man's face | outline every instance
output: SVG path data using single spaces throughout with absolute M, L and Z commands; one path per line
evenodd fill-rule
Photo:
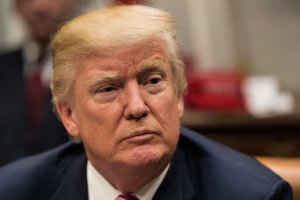
M 101 168 L 119 166 L 143 166 L 160 163 L 161 161 L 165 161 L 169 162 L 175 150 L 179 136 L 180 119 L 183 113 L 183 105 L 182 96 L 178 96 L 175 92 L 173 82 L 173 78 L 165 46 L 157 41 L 151 41 L 142 45 L 124 48 L 120 48 L 106 54 L 102 53 L 90 55 L 79 64 L 79 68 L 76 74 L 73 90 L 74 107 L 68 108 L 64 103 L 57 107 L 65 126 L 73 137 L 81 136 L 88 158 L 97 168 Z
M 66 16 L 70 15 L 74 8 L 76 0 L 16 0 L 18 10 L 28 25 L 32 34 L 34 38 L 40 42 L 44 42 L 45 43 L 49 41 L 49 35 L 53 32 L 57 25 L 59 25 Z

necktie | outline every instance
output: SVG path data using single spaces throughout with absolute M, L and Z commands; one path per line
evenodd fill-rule
M 121 194 L 123 195 L 119 195 L 116 200 L 140 200 L 138 198 L 132 195 L 128 194 Z
M 33 139 L 34 141 L 35 134 L 40 124 L 41 119 L 43 115 L 44 106 L 46 98 L 47 89 L 43 86 L 40 75 L 41 73 L 41 66 L 42 58 L 40 58 L 40 59 L 32 64 L 33 65 L 31 69 L 30 73 L 27 74 L 26 83 L 26 95 L 27 107 L 28 111 L 27 112 L 27 116 L 28 124 L 27 122 L 28 134 L 28 138 L 31 143 Z

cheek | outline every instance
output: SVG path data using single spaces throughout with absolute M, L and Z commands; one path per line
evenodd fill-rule
M 151 100 L 150 104 L 155 113 L 156 113 L 159 115 L 164 116 L 166 115 L 170 121 L 174 118 L 180 118 L 180 112 L 178 104 L 178 99 L 176 95 L 171 92 L 167 92 L 159 97 Z
M 120 118 L 122 112 L 121 112 L 120 108 L 116 105 L 100 105 L 92 101 L 83 102 L 78 106 L 81 108 L 77 116 L 77 122 L 79 131 L 81 136 L 86 142 L 95 144 L 101 148 L 108 145 L 104 145 L 112 142 L 110 141 L 114 140 L 114 133 L 118 125 Z
M 99 140 L 100 137 L 102 139 L 100 140 L 106 139 L 104 132 L 108 130 L 112 132 L 114 128 L 116 121 L 113 116 L 108 112 L 102 111 L 104 112 L 97 112 L 95 109 L 94 113 L 88 113 L 84 115 L 81 116 L 81 119 L 79 119 L 79 126 L 80 134 L 84 137 L 90 137 L 91 139 L 95 139 L 95 142 Z M 110 134 L 110 137 L 112 137 L 112 134 Z
M 94 158 L 96 158 L 100 160 L 106 159 L 111 157 L 112 151 L 114 147 L 114 140 L 115 140 L 114 136 L 115 136 L 113 131 L 115 125 L 115 121 L 112 116 L 111 116 L 107 113 L 103 112 L 101 113 L 105 113 L 105 116 L 96 114 L 95 115 L 91 114 L 87 117 L 83 117 L 82 121 L 81 122 L 81 128 L 80 126 L 81 135 L 80 135 L 84 144 L 88 154 Z
M 168 136 L 164 136 L 168 139 L 168 138 L 172 140 L 177 138 L 176 132 L 177 133 L 179 133 L 180 121 L 181 116 L 181 112 L 178 105 L 179 105 L 178 97 L 173 93 L 170 92 L 158 98 L 153 99 L 150 108 L 155 119 L 157 123 L 159 123 L 162 128 L 163 128 L 165 133 L 169 134 Z

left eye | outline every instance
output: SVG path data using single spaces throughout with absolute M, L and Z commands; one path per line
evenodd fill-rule
M 145 77 L 144 85 L 153 85 L 151 86 L 159 84 L 162 80 L 162 76 L 159 74 L 151 74 L 153 75 L 149 75 L 146 79 Z
M 155 85 L 159 83 L 162 79 L 159 77 L 154 77 L 147 81 L 148 84 Z
M 150 93 L 152 94 L 156 94 L 160 92 L 164 89 L 165 85 L 165 84 L 163 77 L 159 74 L 153 74 L 155 75 L 151 75 L 145 79 L 144 83 L 143 84 L 144 88 Z

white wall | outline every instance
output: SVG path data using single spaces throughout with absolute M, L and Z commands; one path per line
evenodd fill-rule
M 198 60 L 198 67 L 202 70 L 232 70 L 238 65 L 238 61 L 236 43 L 236 38 L 232 19 L 231 6 L 228 0 L 192 0 L 187 2 L 188 8 L 187 16 L 189 17 L 192 42 L 195 55 Z
M 15 11 L 13 5 L 12 6 L 13 1 L 11 0 L 1 0 L 0 3 L 0 52 L 6 50 L 12 49 L 15 48 L 20 45 L 24 38 L 26 33 L 24 24 L 22 22 Z
M 180 42 L 180 44 L 185 52 L 188 54 L 192 53 L 192 47 L 191 49 L 192 44 L 190 29 L 190 23 L 188 15 L 188 5 L 185 0 L 146 0 L 146 2 L 152 6 L 162 8 L 171 13 L 175 17 L 177 21 L 179 26 L 178 39 Z
M 243 52 L 244 58 L 247 62 L 250 73 L 255 74 L 272 74 L 278 77 L 283 88 L 289 89 L 300 95 L 300 81 L 299 77 L 300 71 L 300 2 L 291 0 L 235 0 L 236 5 L 238 28 L 241 41 L 240 42 Z

